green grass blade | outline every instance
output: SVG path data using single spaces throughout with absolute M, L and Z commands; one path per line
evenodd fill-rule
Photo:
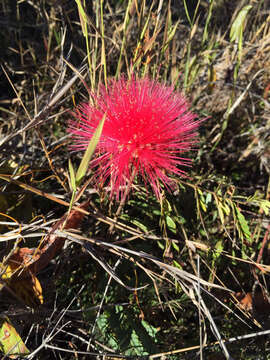
M 68 162 L 69 169 L 69 173 L 71 185 L 73 191 L 76 191 L 76 183 L 75 172 L 70 158 L 69 160 L 69 164 Z
M 76 183 L 78 186 L 85 175 L 89 166 L 89 163 L 99 141 L 102 131 L 106 116 L 106 114 L 105 113 L 93 135 L 86 150 L 82 159 L 78 170 L 76 174 Z

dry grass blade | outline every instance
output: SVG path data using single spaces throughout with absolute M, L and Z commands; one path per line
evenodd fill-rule
M 165 356 L 174 355 L 186 352 L 193 352 L 194 350 L 198 350 L 200 349 L 200 345 L 196 345 L 198 346 L 187 347 L 189 348 L 184 348 L 168 352 L 161 353 L 157 354 L 154 354 L 149 356 L 149 360 L 156 359 L 161 359 Z M 234 337 L 227 339 L 223 340 L 225 344 L 226 343 L 231 343 L 245 339 L 256 338 L 260 336 L 270 335 L 270 330 L 264 330 L 266 331 L 262 331 L 245 335 L 241 336 Z M 215 346 L 219 344 L 219 341 L 217 341 L 212 343 L 204 345 L 204 348 L 210 348 Z
M 131 291 L 136 291 L 145 288 L 147 285 L 137 288 L 133 288 L 126 285 L 123 282 L 116 274 L 113 268 L 102 259 L 100 257 L 97 253 L 89 243 L 85 243 L 84 246 L 87 251 L 94 260 L 98 262 L 105 271 L 117 282 L 122 286 L 128 290 Z
M 45 123 L 47 120 L 48 116 L 54 105 L 58 102 L 61 97 L 65 95 L 67 91 L 68 91 L 78 78 L 79 77 L 76 73 L 57 93 L 53 96 L 45 107 L 32 119 L 31 119 L 30 115 L 28 115 L 30 122 L 25 126 L 21 129 L 12 134 L 9 135 L 3 138 L 0 142 L 0 150 L 4 145 L 4 144 L 12 139 L 17 136 L 31 129 L 41 125 Z M 80 68 L 79 73 L 83 73 L 86 68 L 86 64 Z
M 84 237 L 79 235 L 70 233 L 66 231 L 62 233 L 59 232 L 68 239 L 79 243 L 84 246 L 90 246 L 86 244 L 90 243 L 110 249 L 115 250 L 117 254 L 127 254 L 138 257 L 141 259 L 149 260 L 159 267 L 171 276 L 178 281 L 185 281 L 190 284 L 196 285 L 199 280 L 202 285 L 212 288 L 216 288 L 221 290 L 232 291 L 219 285 L 211 283 L 199 278 L 195 275 L 167 264 L 161 261 L 150 254 L 140 251 L 135 251 L 118 245 L 105 242 L 97 239 L 89 238 Z

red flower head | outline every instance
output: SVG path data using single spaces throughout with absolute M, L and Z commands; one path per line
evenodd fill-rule
M 69 129 L 73 136 L 73 150 L 82 150 L 86 148 L 94 132 L 106 112 L 106 118 L 101 137 L 96 150 L 96 156 L 90 165 L 98 168 L 94 173 L 96 183 L 103 183 L 109 178 L 111 182 L 111 196 L 122 197 L 127 186 L 129 187 L 135 176 L 140 175 L 146 184 L 148 181 L 159 199 L 161 192 L 160 182 L 168 188 L 172 185 L 169 175 L 184 175 L 185 173 L 179 166 L 190 166 L 191 159 L 181 157 L 181 154 L 192 148 L 199 123 L 195 115 L 188 110 L 187 102 L 181 94 L 174 91 L 173 87 L 166 86 L 146 78 L 138 80 L 134 79 L 129 80 L 123 79 L 110 81 L 107 88 L 102 87 L 98 96 L 94 95 L 95 105 L 82 104 L 76 114 L 77 120 L 70 122 Z

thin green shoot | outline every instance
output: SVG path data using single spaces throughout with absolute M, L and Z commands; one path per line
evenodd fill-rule
M 90 162 L 95 150 L 101 136 L 104 124 L 106 118 L 106 114 L 105 113 L 93 135 L 90 141 L 81 161 L 78 169 L 76 173 L 72 164 L 71 160 L 69 160 L 69 174 L 72 191 L 72 197 L 70 203 L 69 211 L 70 211 L 74 203 L 77 190 L 86 174 L 89 167 Z

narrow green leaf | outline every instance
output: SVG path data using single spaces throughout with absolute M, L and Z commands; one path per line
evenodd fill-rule
M 171 231 L 175 232 L 176 228 L 176 225 L 173 219 L 168 215 L 166 215 L 166 221 L 167 225 Z
M 179 264 L 180 263 L 175 260 L 173 260 L 173 265 L 178 268 L 182 270 L 184 268 Z
M 135 219 L 131 220 L 130 220 L 133 224 L 146 233 L 149 231 L 147 227 L 148 226 L 146 226 L 139 221 Z
M 215 252 L 213 254 L 213 259 L 216 260 L 219 258 L 222 252 L 224 247 L 223 246 L 223 242 L 224 241 L 220 240 L 216 243 L 215 248 Z
M 189 13 L 187 5 L 186 0 L 183 1 L 183 2 L 186 15 L 189 22 L 192 27 L 192 21 L 190 16 Z
M 228 217 L 230 214 L 230 209 L 229 205 L 225 202 L 222 204 L 221 205 L 223 209 L 223 210 Z
M 71 185 L 73 191 L 76 191 L 76 182 L 74 169 L 70 158 L 69 161 L 69 173 Z
M 270 203 L 268 200 L 261 200 L 260 205 L 265 214 L 265 215 L 269 215 Z
M 85 37 L 87 36 L 87 16 L 82 5 L 80 0 L 75 0 L 75 1 L 77 4 L 80 20 L 82 30 Z
M 234 42 L 239 43 L 241 40 L 243 32 L 244 22 L 249 11 L 252 7 L 251 5 L 248 5 L 244 7 L 243 8 L 239 13 L 233 23 L 230 32 L 230 40 L 231 42 L 236 41 Z
M 238 221 L 239 221 L 240 226 L 243 233 L 245 237 L 249 240 L 251 240 L 251 233 L 247 222 L 243 214 L 241 213 L 239 208 L 237 207 L 235 207 Z
M 179 254 L 180 250 L 179 247 L 174 240 L 173 242 L 172 240 L 172 246 Z
M 172 41 L 174 37 L 178 26 L 180 22 L 181 21 L 177 21 L 177 22 L 169 31 L 168 36 L 166 40 L 165 46 L 162 48 L 162 52 L 164 53 L 168 47 L 168 44 Z
M 221 206 L 221 203 L 219 202 L 217 202 L 217 207 L 220 219 L 222 224 L 224 225 L 225 221 L 224 218 L 224 214 L 223 210 Z
M 78 171 L 77 170 L 75 181 L 76 179 L 76 183 L 78 186 L 85 175 L 89 166 L 90 161 L 93 154 L 95 150 L 101 135 L 106 116 L 106 114 L 105 113 L 93 135 L 85 152 L 80 164 Z
M 200 204 L 203 211 L 206 212 L 207 211 L 207 207 L 206 206 L 202 199 L 198 200 L 200 201 Z

